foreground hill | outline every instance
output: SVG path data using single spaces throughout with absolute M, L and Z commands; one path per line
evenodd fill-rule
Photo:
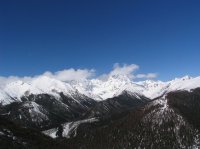
M 129 113 L 123 117 L 118 119 L 112 119 L 108 122 L 102 123 L 104 122 L 93 124 L 87 125 L 83 125 L 79 127 L 77 136 L 66 141 L 69 147 L 74 148 L 90 149 L 94 148 L 99 149 L 108 149 L 113 148 L 118 149 L 124 148 L 128 149 L 137 148 L 159 148 L 166 149 L 191 148 L 191 149 L 200 147 L 200 129 L 199 125 L 200 113 L 199 111 L 200 107 L 200 89 L 196 89 L 191 92 L 181 91 L 170 93 L 165 97 L 155 100 L 139 108 L 129 111 Z

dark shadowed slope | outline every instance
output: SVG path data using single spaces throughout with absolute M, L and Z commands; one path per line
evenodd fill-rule
M 98 124 L 83 125 L 79 128 L 77 137 L 67 140 L 66 142 L 71 148 L 94 149 L 112 149 L 110 148 L 119 149 L 124 148 L 128 149 L 137 148 L 149 148 L 156 149 L 154 148 L 171 149 L 186 148 L 190 149 L 200 147 L 200 138 L 198 125 L 199 123 L 199 114 L 197 109 L 200 109 L 199 103 L 200 99 L 199 88 L 189 93 L 186 91 L 182 92 L 178 91 L 177 92 L 169 93 L 166 99 L 162 98 L 154 101 L 132 111 L 122 118 L 112 121 L 107 122 L 102 125 Z M 181 103 L 177 105 L 173 104 L 171 100 L 175 100 L 174 102 Z M 193 116 L 189 117 L 191 113 Z M 188 104 L 188 106 L 184 106 Z

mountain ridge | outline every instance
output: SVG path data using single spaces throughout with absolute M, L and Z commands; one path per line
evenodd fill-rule
M 127 91 L 139 94 L 147 97 L 151 99 L 158 97 L 164 93 L 175 90 L 189 90 L 195 88 L 200 87 L 200 77 L 196 77 L 194 78 L 187 76 L 181 78 L 177 78 L 171 81 L 163 82 L 162 81 L 148 80 L 136 82 L 133 81 L 128 77 L 124 75 L 113 75 L 115 76 L 110 76 L 107 80 L 103 80 L 97 79 L 77 81 L 65 82 L 48 77 L 44 76 L 37 77 L 28 82 L 20 80 L 9 83 L 4 86 L 0 88 L 0 102 L 4 105 L 14 102 L 13 99 L 20 102 L 22 96 L 26 96 L 32 94 L 49 94 L 58 97 L 61 92 L 67 96 L 76 99 L 73 95 L 78 94 L 86 96 L 95 100 L 99 101 L 115 97 L 119 95 L 124 91 Z
M 65 82 L 47 77 L 39 77 L 28 82 L 20 80 L 7 84 L 0 91 L 0 99 L 2 103 L 0 106 L 0 116 L 8 120 L 17 126 L 26 128 L 26 132 L 30 129 L 36 129 L 39 137 L 42 137 L 42 133 L 55 139 L 58 144 L 61 140 L 61 146 L 68 146 L 74 148 L 94 148 L 95 142 L 101 139 L 102 141 L 100 146 L 96 146 L 96 148 L 110 148 L 119 146 L 129 148 L 155 146 L 160 145 L 164 148 L 180 148 L 198 146 L 200 141 L 199 124 L 200 88 L 200 77 L 192 78 L 188 76 L 181 78 L 177 78 L 171 81 L 166 82 L 150 80 L 135 82 L 126 76 L 122 75 L 109 76 L 106 80 L 88 80 Z M 115 143 L 117 137 L 122 143 L 113 144 L 113 140 Z M 75 144 L 74 141 L 82 142 L 80 144 Z M 7 134 L 3 134 L 3 137 L 8 137 Z M 13 140 L 8 140 L 8 143 L 12 143 Z M 2 133 L 6 132 L 2 128 Z M 93 144 L 88 143 L 93 140 Z M 194 132 L 196 136 L 192 136 Z M 190 113 L 193 113 L 191 117 Z

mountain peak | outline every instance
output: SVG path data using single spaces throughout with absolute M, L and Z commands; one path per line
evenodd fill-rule
M 110 82 L 114 81 L 117 82 L 130 83 L 132 82 L 132 79 L 126 75 L 113 75 L 109 76 L 107 81 Z

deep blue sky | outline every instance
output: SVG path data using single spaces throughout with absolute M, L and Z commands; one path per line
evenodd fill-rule
M 56 71 L 68 68 L 95 68 L 99 74 L 109 71 L 114 63 L 125 63 L 129 64 L 133 63 L 137 64 L 142 68 L 137 72 L 142 73 L 155 72 L 159 73 L 159 79 L 165 80 L 181 76 L 188 74 L 193 76 L 200 75 L 200 1 L 187 0 L 98 0 L 100 1 L 92 0 L 64 0 L 2 0 L 0 3 L 0 76 L 7 76 L 14 75 L 23 76 L 40 74 L 47 70 L 52 71 Z

